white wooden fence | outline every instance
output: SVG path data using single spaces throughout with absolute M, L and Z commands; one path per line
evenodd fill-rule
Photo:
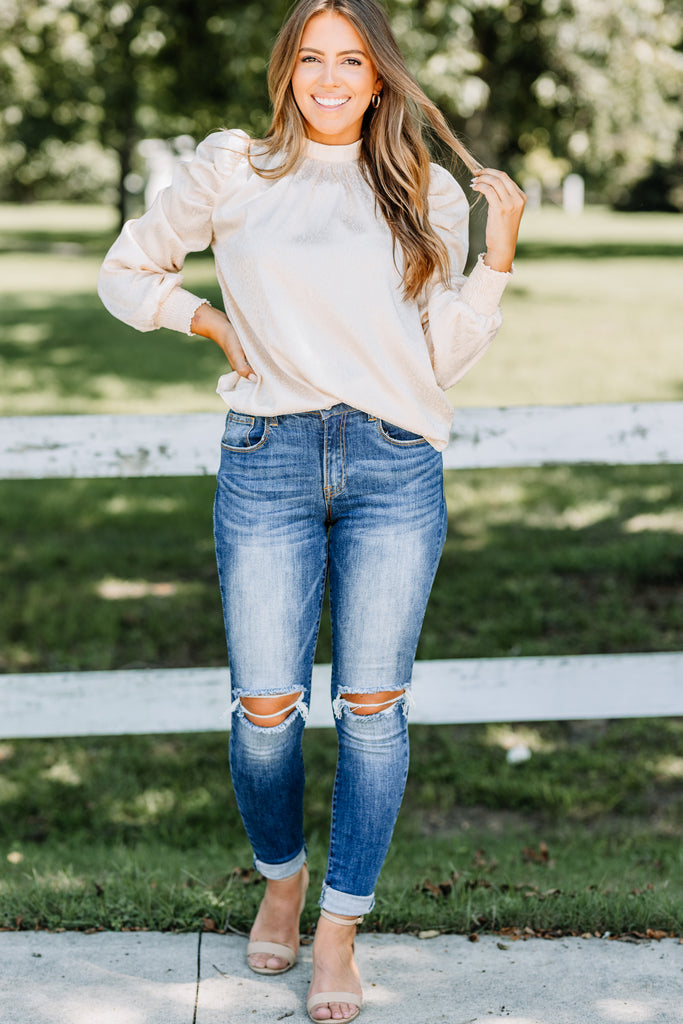
M 683 652 L 670 653 L 479 659 L 416 662 L 414 678 L 417 704 L 410 721 L 426 723 L 548 720 L 644 716 L 683 715 Z M 0 736 L 7 738 L 76 735 L 152 733 L 228 729 L 228 669 L 186 669 L 67 673 L 9 674 L 0 677 Z M 446 468 L 524 467 L 557 464 L 683 464 L 683 403 L 650 403 L 644 404 L 459 410 L 444 459 Z M 85 416 L 17 417 L 0 420 L 0 479 L 19 479 L 215 475 L 218 463 L 223 414 L 166 416 Z M 315 666 L 310 726 L 329 726 L 329 666 Z

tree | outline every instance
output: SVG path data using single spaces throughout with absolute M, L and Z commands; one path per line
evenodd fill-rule
M 601 196 L 617 201 L 655 165 L 665 169 L 675 165 L 677 145 L 683 129 L 683 9 L 660 0 L 387 0 L 396 34 L 418 79 L 483 162 L 495 163 L 519 175 L 578 169 Z M 137 142 L 143 137 L 188 134 L 198 138 L 225 124 L 261 135 L 269 121 L 265 75 L 267 55 L 289 1 L 167 0 L 158 6 L 150 0 L 1 0 L 0 23 L 0 190 L 7 199 L 30 198 L 62 177 L 68 194 L 83 194 L 88 173 L 98 181 L 115 181 L 121 218 L 126 212 L 126 184 Z
M 227 123 L 260 132 L 265 128 L 268 104 L 265 73 L 268 44 L 273 40 L 282 16 L 282 3 L 242 5 L 236 0 L 225 0 L 217 15 L 214 0 L 166 0 L 162 7 L 142 0 L 5 0 L 0 23 L 6 40 L 0 48 L 0 97 L 5 110 L 0 137 L 8 155 L 5 166 L 6 194 L 13 199 L 28 198 L 47 169 L 45 155 L 58 144 L 74 147 L 95 143 L 116 156 L 118 205 L 122 221 L 126 213 L 126 185 L 136 144 L 143 137 L 153 135 L 168 137 L 185 132 L 200 136 Z
M 655 162 L 667 166 L 676 160 L 677 141 L 683 125 L 683 8 L 665 5 L 665 0 L 461 0 L 457 4 L 443 0 L 391 0 L 394 25 L 419 79 L 484 162 L 498 163 L 518 173 L 555 163 L 581 171 L 606 198 L 615 199 L 646 173 Z

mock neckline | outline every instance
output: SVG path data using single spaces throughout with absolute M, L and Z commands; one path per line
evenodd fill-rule
M 307 157 L 310 158 L 331 163 L 340 163 L 356 161 L 359 156 L 362 143 L 362 138 L 348 145 L 331 145 L 318 143 L 307 138 L 305 152 Z

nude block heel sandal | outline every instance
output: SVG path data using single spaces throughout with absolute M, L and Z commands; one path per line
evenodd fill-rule
M 323 1022 L 313 1016 L 312 1011 L 318 1007 L 332 1002 L 352 1004 L 357 1007 L 356 1012 L 340 1021 L 339 1024 L 349 1024 L 358 1017 L 362 1006 L 362 997 L 354 993 L 339 991 L 319 992 L 309 998 L 306 1005 L 308 1016 L 316 1024 L 327 1024 L 327 1021 Z M 363 920 L 362 916 L 350 919 L 342 917 L 321 909 L 321 916 L 333 923 L 344 926 L 352 926 L 360 924 Z
M 247 951 L 247 957 L 253 954 L 263 953 L 286 960 L 286 966 L 279 968 L 257 967 L 247 961 L 249 968 L 256 973 L 266 975 L 278 975 L 284 973 L 293 967 L 297 958 L 297 953 L 290 947 L 284 944 L 265 941 L 248 942 Z
M 247 965 L 253 972 L 264 975 L 278 975 L 289 971 L 297 961 L 297 952 L 287 944 L 265 941 L 250 941 L 247 946 Z M 248 959 L 250 955 L 261 953 L 267 954 L 286 960 L 286 966 L 281 968 L 256 967 L 251 964 Z M 305 891 L 300 906 L 299 917 L 303 911 L 306 899 Z

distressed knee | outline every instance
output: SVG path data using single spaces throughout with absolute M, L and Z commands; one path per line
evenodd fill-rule
M 260 727 L 271 728 L 280 724 L 298 709 L 303 712 L 302 700 L 303 696 L 303 691 L 296 691 L 290 694 L 280 695 L 256 696 L 240 696 L 238 699 L 244 715 L 251 723 Z
M 355 715 L 372 715 L 390 708 L 405 696 L 405 689 L 380 691 L 375 693 L 340 693 L 338 700 L 345 703 Z

